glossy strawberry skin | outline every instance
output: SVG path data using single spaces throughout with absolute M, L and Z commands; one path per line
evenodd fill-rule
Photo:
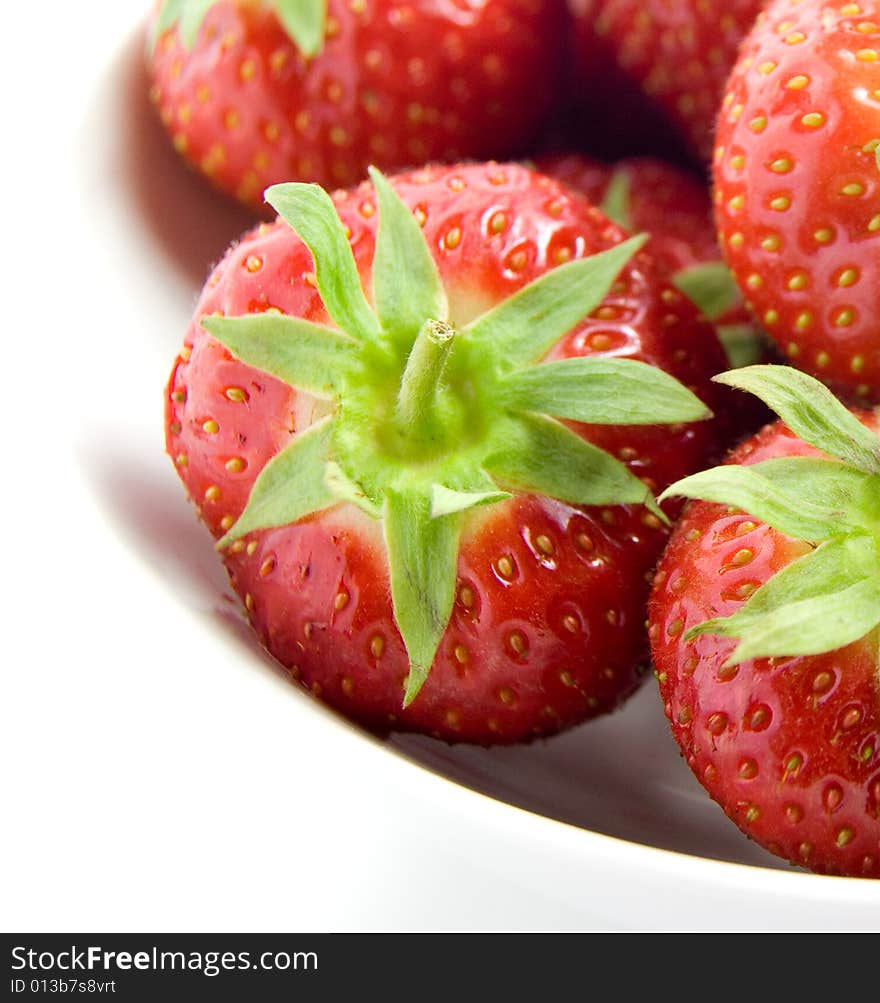
M 603 204 L 614 171 L 625 170 L 629 183 L 629 214 L 633 232 L 651 232 L 650 252 L 660 267 L 670 275 L 692 266 L 720 260 L 721 254 L 715 231 L 711 201 L 706 185 L 695 173 L 655 157 L 628 157 L 609 165 L 582 154 L 557 154 L 538 159 L 536 165 L 539 170 L 575 189 L 596 205 Z
M 612 108 L 619 105 L 617 94 L 622 91 L 627 122 L 631 108 L 640 124 L 645 121 L 653 134 L 657 132 L 639 99 L 630 92 L 632 86 L 652 103 L 682 136 L 692 155 L 707 165 L 711 159 L 715 119 L 725 80 L 736 59 L 739 44 L 752 25 L 765 0 L 729 0 L 724 4 L 687 0 L 568 0 L 576 35 L 580 36 L 579 57 L 586 75 L 585 95 Z M 620 131 L 620 119 L 610 124 Z
M 408 666 L 405 648 L 390 617 L 388 572 L 378 525 L 351 508 L 313 521 L 258 534 L 253 545 L 228 556 L 227 563 L 234 589 L 242 596 L 259 639 L 291 673 L 316 695 L 377 732 L 398 728 L 422 731 L 450 741 L 463 740 L 485 744 L 516 741 L 549 734 L 615 707 L 639 685 L 647 666 L 643 622 L 648 587 L 645 577 L 667 533 L 633 509 L 615 507 L 611 524 L 599 515 L 533 497 L 523 497 L 470 520 L 459 557 L 457 597 L 452 617 L 423 691 L 404 712 L 401 706 Z
M 880 281 L 880 177 L 873 148 L 880 137 L 880 25 L 880 3 L 847 5 L 810 0 L 794 8 L 785 1 L 771 4 L 747 40 L 730 81 L 718 122 L 715 170 L 717 224 L 727 259 L 750 305 L 788 358 L 858 404 L 880 401 L 880 329 L 875 308 Z
M 329 188 L 359 183 L 371 163 L 388 170 L 428 162 L 518 154 L 540 127 L 555 94 L 563 0 L 493 0 L 473 6 L 461 3 L 402 5 L 385 0 L 367 0 L 358 6 L 345 0 L 329 0 L 328 29 L 323 51 L 309 61 L 304 60 L 267 5 L 223 0 L 209 11 L 192 51 L 184 49 L 174 28 L 159 41 L 152 59 L 152 97 L 177 149 L 218 187 L 254 207 L 262 206 L 262 193 L 270 184 L 294 180 L 315 181 Z
M 773 853 L 820 873 L 880 878 L 880 679 L 877 672 L 878 631 L 843 649 L 819 656 L 752 660 L 728 670 L 723 666 L 737 642 L 707 634 L 688 642 L 682 639 L 690 628 L 712 617 L 732 615 L 756 588 L 809 549 L 745 515 L 709 502 L 690 503 L 676 528 L 657 573 L 649 607 L 651 647 L 666 714 L 688 764 L 709 793 L 744 832 Z M 779 424 L 769 426 L 734 452 L 731 461 L 748 465 L 771 458 L 820 455 Z M 880 421 L 864 412 L 864 422 L 877 431 Z
M 232 546 L 226 565 L 261 640 L 278 659 L 323 699 L 374 728 L 416 728 L 450 740 L 513 741 L 551 732 L 613 707 L 638 685 L 647 648 L 643 625 L 648 576 L 666 540 L 666 531 L 646 511 L 622 506 L 585 510 L 525 495 L 470 517 L 459 556 L 457 604 L 435 663 L 419 696 L 405 712 L 400 709 L 408 662 L 392 616 L 380 525 L 346 504 L 290 527 L 261 531 Z M 232 315 L 274 308 L 322 322 L 327 319 L 313 283 L 311 255 L 285 223 L 263 224 L 230 250 L 206 285 L 167 388 L 167 448 L 205 523 L 218 537 L 239 517 L 256 474 L 293 433 L 306 427 L 326 406 L 230 358 L 222 347 L 197 326 L 199 317 L 218 311 Z M 453 321 L 461 325 L 561 261 L 617 244 L 624 235 L 587 202 L 520 166 L 491 164 L 429 169 L 393 179 L 395 190 L 418 215 L 450 296 Z M 640 255 L 596 313 L 558 343 L 550 357 L 598 354 L 636 358 L 661 365 L 711 399 L 708 377 L 725 366 L 721 349 L 688 302 L 656 276 L 649 256 Z M 619 458 L 657 490 L 706 463 L 717 447 L 711 423 L 672 428 L 572 426 Z M 334 196 L 363 277 L 369 273 L 377 219 L 372 187 L 366 186 Z
M 628 212 L 632 233 L 647 232 L 652 236 L 646 248 L 664 273 L 671 277 L 683 270 L 720 261 L 722 256 L 714 224 L 711 199 L 706 186 L 694 172 L 654 157 L 630 157 L 608 164 L 581 154 L 554 154 L 537 159 L 536 167 L 599 205 L 604 203 L 613 174 L 624 170 L 628 180 Z M 769 421 L 771 414 L 758 398 L 719 387 L 720 416 L 725 427 L 724 438 L 731 446 Z M 742 299 L 738 301 L 713 322 L 718 326 L 733 325 L 749 330 L 764 348 L 760 361 L 771 362 L 774 354 Z

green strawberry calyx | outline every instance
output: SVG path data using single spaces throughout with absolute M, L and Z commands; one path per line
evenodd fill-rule
M 687 477 L 668 488 L 659 499 L 680 496 L 734 506 L 786 535 L 810 544 L 810 550 L 767 580 L 733 616 L 711 619 L 689 630 L 686 639 L 708 634 L 739 639 L 728 666 L 756 658 L 816 655 L 833 651 L 864 638 L 880 624 L 880 438 L 840 403 L 822 383 L 788 366 L 751 366 L 715 377 L 718 382 L 755 394 L 777 413 L 795 435 L 824 453 L 827 458 L 795 457 L 772 459 L 746 466 L 725 465 Z
M 631 214 L 631 179 L 629 171 L 626 167 L 617 167 L 611 174 L 600 208 L 605 215 L 623 229 L 627 231 L 632 231 L 633 225 Z
M 731 367 L 740 368 L 758 362 L 767 349 L 767 339 L 754 323 L 723 322 L 723 318 L 732 309 L 742 302 L 740 290 L 728 266 L 723 261 L 711 261 L 689 266 L 678 271 L 673 277 L 673 284 L 696 305 L 701 312 L 715 327 L 716 333 L 724 349 Z
M 640 504 L 665 520 L 648 487 L 617 459 L 583 439 L 559 420 L 630 425 L 695 422 L 712 416 L 703 402 L 666 372 L 635 360 L 590 357 L 541 362 L 558 340 L 601 305 L 620 272 L 647 239 L 637 236 L 594 256 L 576 259 L 554 268 L 465 325 L 456 327 L 438 270 L 418 221 L 378 170 L 370 168 L 380 217 L 372 263 L 371 304 L 364 293 L 346 231 L 327 192 L 314 184 L 292 183 L 269 187 L 265 198 L 308 246 L 315 264 L 315 281 L 332 327 L 271 311 L 239 317 L 205 316 L 201 325 L 237 359 L 327 401 L 331 413 L 294 437 L 259 473 L 241 517 L 218 543 L 220 549 L 256 530 L 287 525 L 346 500 L 382 522 L 389 564 L 394 615 L 411 664 L 403 704 L 410 704 L 424 683 L 452 611 L 460 533 L 467 512 L 525 492 L 580 505 Z
M 304 57 L 311 58 L 320 53 L 324 41 L 327 16 L 327 0 L 269 0 L 269 6 L 273 8 L 278 19 L 293 42 Z M 152 36 L 153 45 L 168 30 L 177 25 L 180 39 L 187 49 L 192 49 L 205 16 L 219 0 L 163 0 L 153 27 Z
M 673 280 L 676 287 L 697 305 L 703 314 L 711 321 L 717 321 L 741 301 L 739 289 L 728 266 L 723 261 L 710 261 L 686 267 L 676 272 Z

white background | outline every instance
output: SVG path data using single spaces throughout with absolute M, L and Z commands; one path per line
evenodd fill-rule
M 742 861 L 728 863 L 646 847 L 531 814 L 452 783 L 344 724 L 289 685 L 254 649 L 231 602 L 205 532 L 198 530 L 163 450 L 162 389 L 206 267 L 248 220 L 180 169 L 146 107 L 138 25 L 148 0 L 103 0 L 86 4 L 14 4 L 2 31 L 4 252 L 3 256 L 2 505 L 3 598 L 2 803 L 0 925 L 7 930 L 429 930 L 880 929 L 880 890 L 875 883 L 827 879 L 778 869 L 737 835 L 676 771 L 674 784 L 733 848 L 706 852 Z M 546 786 L 549 766 L 581 748 L 574 739 L 537 751 L 526 782 Z M 462 757 L 457 768 L 518 770 L 524 752 L 503 758 Z M 421 757 L 442 769 L 444 752 L 433 748 Z M 675 820 L 647 818 L 652 833 Z M 653 713 L 647 693 L 633 714 Z

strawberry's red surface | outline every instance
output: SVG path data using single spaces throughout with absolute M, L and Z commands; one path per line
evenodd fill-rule
M 765 0 L 729 0 L 724 4 L 703 0 L 568 0 L 579 44 L 577 57 L 585 78 L 583 86 L 584 101 L 608 106 L 607 128 L 625 132 L 624 123 L 634 124 L 656 137 L 658 131 L 639 96 L 653 103 L 679 132 L 693 154 L 706 163 L 710 162 L 715 119 L 725 80 L 736 59 L 738 45 L 754 21 Z
M 866 402 L 880 399 L 880 323 L 876 306 L 880 284 L 880 176 L 874 151 L 880 136 L 880 4 L 875 0 L 846 4 L 809 0 L 795 7 L 786 1 L 771 4 L 748 40 L 730 81 L 718 125 L 715 173 L 718 225 L 727 258 L 757 316 L 793 362 L 854 399 Z
M 538 159 L 537 168 L 580 192 L 596 205 L 603 204 L 613 173 L 624 170 L 629 183 L 628 208 L 632 233 L 647 232 L 651 234 L 650 251 L 660 267 L 672 275 L 685 268 L 720 260 L 721 254 L 714 226 L 711 201 L 707 187 L 699 177 L 692 172 L 654 157 L 630 157 L 608 164 L 581 154 L 558 154 Z
M 667 535 L 654 524 L 646 525 L 641 513 L 620 507 L 612 510 L 613 521 L 557 503 L 526 496 L 472 519 L 459 557 L 457 597 L 453 615 L 424 688 L 406 711 L 400 709 L 408 667 L 405 648 L 390 616 L 388 574 L 379 526 L 366 516 L 348 509 L 304 524 L 258 534 L 253 552 L 242 551 L 227 559 L 234 586 L 249 607 L 252 624 L 268 649 L 314 692 L 349 715 L 379 730 L 397 726 L 425 731 L 447 739 L 486 742 L 519 740 L 555 731 L 612 708 L 636 688 L 647 666 L 643 623 L 647 586 L 644 578 Z
M 646 248 L 666 275 L 674 276 L 683 270 L 720 261 L 722 256 L 714 224 L 711 200 L 707 186 L 691 171 L 654 157 L 630 157 L 608 164 L 580 154 L 556 154 L 537 159 L 537 165 L 540 170 L 584 195 L 595 204 L 601 205 L 605 200 L 612 177 L 618 172 L 625 172 L 628 183 L 628 213 L 631 232 L 648 232 L 652 237 Z M 769 421 L 770 413 L 756 397 L 720 387 L 721 414 L 727 429 L 726 436 L 731 446 Z M 769 345 L 741 298 L 713 322 L 719 326 L 734 325 L 748 329 L 765 346 Z M 761 361 L 772 361 L 769 347 Z
M 182 48 L 175 28 L 161 38 L 152 61 L 152 96 L 178 150 L 220 188 L 257 207 L 266 186 L 290 180 L 316 181 L 329 188 L 359 183 L 371 163 L 388 170 L 428 162 L 510 155 L 520 151 L 539 127 L 555 95 L 562 0 L 442 0 L 404 4 L 383 0 L 329 0 L 327 37 L 322 52 L 308 62 L 299 53 L 266 3 L 224 0 L 209 11 L 192 51 Z
M 688 764 L 713 798 L 744 832 L 773 852 L 822 873 L 880 877 L 880 678 L 878 674 L 878 630 L 846 648 L 818 656 L 747 661 L 732 669 L 723 668 L 737 641 L 706 634 L 686 643 L 682 637 L 692 627 L 712 617 L 733 615 L 757 587 L 810 548 L 742 514 L 713 503 L 692 502 L 677 526 L 658 571 L 650 605 L 651 643 L 667 717 Z M 820 455 L 779 424 L 770 426 L 735 452 L 732 461 L 747 464 L 778 457 Z M 865 416 L 865 422 L 877 431 L 880 420 Z
M 469 517 L 459 558 L 456 607 L 431 673 L 417 699 L 401 712 L 407 656 L 391 614 L 387 563 L 379 524 L 347 504 L 289 527 L 255 533 L 233 545 L 226 559 L 233 583 L 265 645 L 306 684 L 328 701 L 374 727 L 419 728 L 453 740 L 511 741 L 549 732 L 612 707 L 636 686 L 645 657 L 644 610 L 648 576 L 666 540 L 666 533 L 644 509 L 620 506 L 586 510 L 524 495 Z M 232 315 L 274 308 L 318 321 L 327 320 L 313 282 L 311 254 L 285 223 L 263 224 L 233 247 L 208 281 L 168 385 L 167 447 L 206 524 L 216 536 L 227 530 L 243 509 L 251 484 L 268 459 L 321 412 L 316 402 L 231 358 L 198 324 L 200 316 L 218 311 Z M 619 243 L 623 234 L 586 201 L 521 166 L 490 164 L 431 169 L 392 179 L 397 192 L 417 213 L 449 294 L 452 321 L 459 326 L 557 264 Z M 708 377 L 725 366 L 719 345 L 688 302 L 656 275 L 649 255 L 636 257 L 602 306 L 555 347 L 552 358 L 595 354 L 638 359 L 658 364 L 709 399 Z M 715 447 L 713 423 L 679 427 L 575 427 L 658 489 L 707 463 Z M 371 186 L 334 197 L 363 277 L 369 274 L 378 217 Z

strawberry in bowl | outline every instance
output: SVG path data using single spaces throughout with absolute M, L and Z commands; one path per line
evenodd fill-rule
M 609 164 L 578 153 L 545 155 L 536 161 L 538 169 L 586 196 L 628 233 L 646 232 L 651 238 L 645 249 L 678 289 L 691 300 L 714 326 L 731 368 L 777 360 L 771 344 L 746 307 L 740 291 L 722 257 L 712 219 L 712 203 L 707 186 L 701 178 L 689 170 L 655 157 L 628 157 Z M 772 417 L 762 402 L 755 397 L 720 388 L 724 394 L 716 402 L 726 441 L 730 446 L 766 423 Z
M 705 182 L 693 172 L 658 158 L 643 156 L 625 158 L 609 164 L 579 153 L 550 154 L 536 159 L 538 169 L 586 196 L 627 232 L 647 232 L 652 237 L 647 248 L 661 268 L 672 278 L 674 284 L 697 304 L 705 316 L 713 322 L 732 367 L 752 362 L 767 361 L 767 339 L 754 321 L 728 268 L 724 264 L 713 222 L 712 203 Z M 750 412 L 759 413 L 752 402 L 747 402 Z
M 706 404 L 712 400 L 711 375 L 725 366 L 720 346 L 691 303 L 654 272 L 653 260 L 591 204 L 545 177 L 513 163 L 429 168 L 388 179 L 373 169 L 371 182 L 330 197 L 317 186 L 295 183 L 270 188 L 266 198 L 281 214 L 234 245 L 205 286 L 167 388 L 167 449 L 218 546 L 260 642 L 315 694 L 372 729 L 416 729 L 451 741 L 510 742 L 548 734 L 615 707 L 637 687 L 647 662 L 644 612 L 649 576 L 667 538 L 666 520 L 652 493 L 705 464 L 718 445 Z
M 563 12 L 563 0 L 505 0 L 400 3 L 382 0 L 162 0 L 152 20 L 154 42 L 150 52 L 151 96 L 178 152 L 217 187 L 259 210 L 266 186 L 296 178 L 335 187 L 361 182 L 371 162 L 386 170 L 433 161 L 454 162 L 463 158 L 507 157 L 523 152 L 539 131 L 555 97 Z
M 726 384 L 756 393 L 782 418 L 736 449 L 727 465 L 693 475 L 667 489 L 666 495 L 695 499 L 684 512 L 658 570 L 650 604 L 650 634 L 657 675 L 672 730 L 691 769 L 724 811 L 745 833 L 775 854 L 820 873 L 879 878 L 880 872 L 880 417 L 876 411 L 848 411 L 820 382 L 790 367 L 758 366 L 719 376 Z
M 769 4 L 743 45 L 740 58 L 729 81 L 718 120 L 714 169 L 717 223 L 726 258 L 752 310 L 792 364 L 816 376 L 842 396 L 862 406 L 880 401 L 880 324 L 876 307 L 880 281 L 880 171 L 877 152 L 880 141 L 880 2 L 870 0 L 856 4 L 809 0 L 797 5 L 779 0 Z

